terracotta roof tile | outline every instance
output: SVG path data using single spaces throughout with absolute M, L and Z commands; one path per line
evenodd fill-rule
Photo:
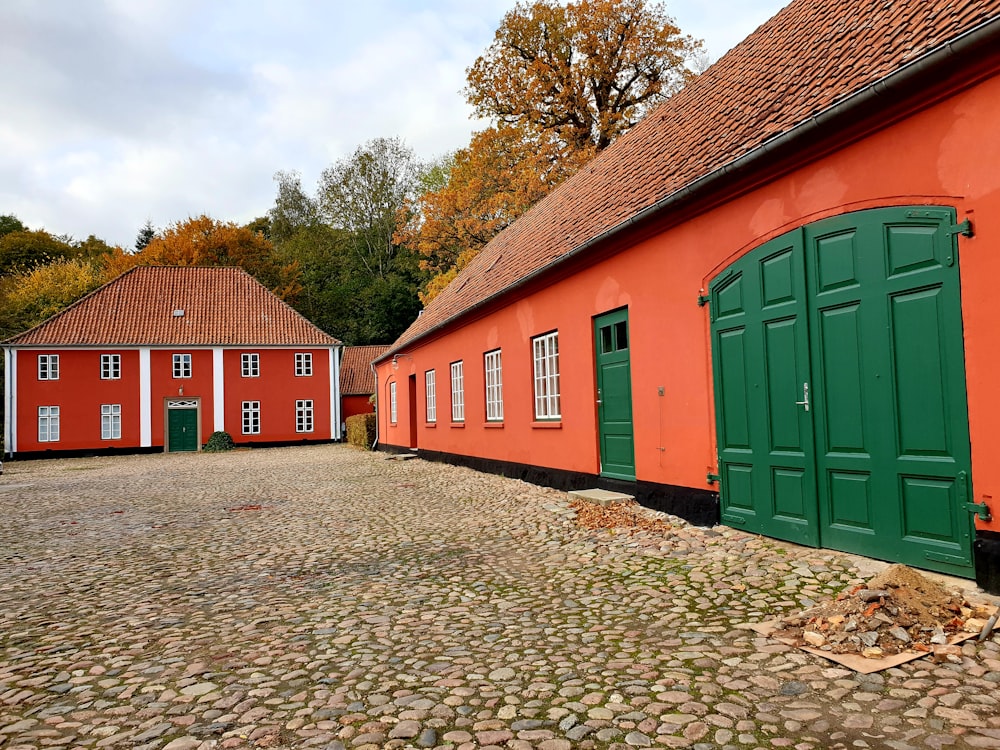
M 368 346 L 353 346 L 345 347 L 341 363 L 340 378 L 340 391 L 342 395 L 369 395 L 375 392 L 375 379 L 370 366 L 373 361 L 386 353 L 391 348 L 387 345 L 370 345 Z
M 16 346 L 108 345 L 263 346 L 311 345 L 329 346 L 341 343 L 304 318 L 242 269 L 229 267 L 153 267 L 135 267 L 37 326 L 3 343 Z
M 766 141 L 784 133 L 906 65 L 918 57 L 1000 14 L 1000 0 L 795 0 L 726 55 L 493 240 L 430 305 L 392 347 L 397 348 L 462 315 L 465 311 L 621 224 L 688 185 L 761 147 Z

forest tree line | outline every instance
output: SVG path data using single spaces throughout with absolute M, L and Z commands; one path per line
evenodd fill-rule
M 275 204 L 264 214 L 245 226 L 204 215 L 185 218 L 165 227 L 141 226 L 132 247 L 111 246 L 93 235 L 82 241 L 27 227 L 15 215 L 0 215 L 0 341 L 30 328 L 130 268 L 140 265 L 236 265 L 245 269 L 320 328 L 350 345 L 392 342 L 490 240 L 639 121 L 652 108 L 670 96 L 706 66 L 702 43 L 683 34 L 661 4 L 637 0 L 539 0 L 518 3 L 503 19 L 491 44 L 467 71 L 465 97 L 488 126 L 475 134 L 463 149 L 423 161 L 400 138 L 374 138 L 323 170 L 315 190 L 305 189 L 297 172 L 277 172 Z

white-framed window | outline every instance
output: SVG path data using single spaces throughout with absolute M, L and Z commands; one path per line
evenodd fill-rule
M 396 424 L 398 415 L 397 410 L 397 399 L 396 382 L 394 381 L 389 384 L 390 420 L 391 424 Z
M 425 372 L 425 391 L 426 413 L 426 421 L 431 424 L 436 422 L 436 370 L 429 370 Z
M 451 378 L 451 416 L 453 422 L 464 422 L 465 417 L 464 406 L 464 368 L 463 361 L 458 361 L 451 364 L 450 368 Z
M 59 380 L 59 354 L 49 354 L 47 355 L 38 355 L 38 380 Z
M 58 442 L 60 438 L 60 406 L 38 406 L 38 442 Z
M 102 440 L 116 440 L 121 439 L 121 404 L 101 404 L 101 434 Z
M 532 338 L 533 357 L 534 414 L 536 420 L 553 420 L 561 418 L 560 403 L 560 382 L 558 348 L 558 331 Z
M 173 361 L 173 378 L 192 378 L 192 355 L 188 353 L 185 354 L 173 354 L 172 363 Z
M 499 422 L 503 420 L 502 368 L 501 351 L 498 349 L 484 354 L 484 364 L 486 399 L 486 415 L 487 421 Z
M 102 380 L 116 380 L 121 378 L 121 358 L 119 354 L 102 354 L 100 357 L 100 371 Z
M 312 376 L 312 353 L 306 352 L 304 353 L 295 353 L 295 375 L 299 377 L 305 377 Z
M 301 433 L 309 433 L 313 432 L 314 417 L 313 408 L 313 400 L 296 400 L 296 432 Z
M 242 434 L 251 435 L 260 433 L 260 401 L 242 401 Z
M 241 374 L 243 378 L 259 377 L 260 373 L 259 357 L 259 353 L 243 353 L 241 356 Z

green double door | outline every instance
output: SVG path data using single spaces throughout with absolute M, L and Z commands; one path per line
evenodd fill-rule
M 198 408 L 168 408 L 168 448 L 170 452 L 197 451 L 199 446 L 198 425 Z
M 970 455 L 955 217 L 952 209 L 896 208 L 857 212 L 819 222 L 770 241 L 729 267 L 709 287 L 722 521 L 744 529 L 808 545 L 827 547 L 964 576 L 973 576 L 971 549 L 973 525 L 968 507 Z

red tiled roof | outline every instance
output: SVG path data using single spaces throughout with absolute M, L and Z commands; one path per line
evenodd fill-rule
M 1000 0 L 795 0 L 694 81 L 654 111 L 566 183 L 560 186 L 496 238 L 443 290 L 393 345 L 393 350 L 461 316 L 471 308 L 563 258 L 689 186 L 752 152 L 920 57 L 988 21 L 999 18 Z
M 223 346 L 227 345 L 282 346 L 332 346 L 340 343 L 304 318 L 242 269 L 230 267 L 163 267 L 151 266 L 132 269 L 35 327 L 3 343 L 15 346 L 111 345 L 148 345 Z
M 391 348 L 387 345 L 371 345 L 367 346 L 349 346 L 344 349 L 340 372 L 340 389 L 341 395 L 369 395 L 375 392 L 375 379 L 370 366 L 372 362 L 387 352 Z

